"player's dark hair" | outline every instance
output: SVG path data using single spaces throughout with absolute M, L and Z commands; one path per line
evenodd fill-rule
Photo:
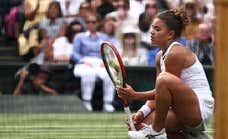
M 175 39 L 181 36 L 182 32 L 185 28 L 185 27 L 188 23 L 188 19 L 185 11 L 181 9 L 170 9 L 172 10 L 167 10 L 158 14 L 156 17 L 164 21 L 167 26 L 169 29 L 174 31 L 175 33 L 174 39 Z

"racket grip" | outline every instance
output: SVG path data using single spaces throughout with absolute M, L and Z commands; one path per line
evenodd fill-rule
M 124 110 L 127 115 L 128 120 L 130 128 L 132 131 L 136 131 L 136 129 L 134 125 L 131 112 L 129 106 L 125 107 L 124 106 Z
M 119 98 L 124 107 L 128 107 L 128 101 L 127 100 L 123 98 Z

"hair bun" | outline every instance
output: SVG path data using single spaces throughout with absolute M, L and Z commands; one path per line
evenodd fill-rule
M 174 39 L 175 39 L 181 36 L 181 35 L 185 28 L 188 23 L 188 20 L 187 15 L 184 9 L 172 9 L 170 10 L 164 11 L 158 14 L 157 17 L 164 21 L 166 25 L 167 25 L 170 30 L 174 30 L 175 32 L 175 34 Z
M 174 16 L 176 16 L 176 18 L 180 19 L 182 23 L 183 27 L 184 28 L 189 22 L 188 17 L 187 19 L 186 11 L 183 9 L 174 9 L 170 11 L 173 11 Z

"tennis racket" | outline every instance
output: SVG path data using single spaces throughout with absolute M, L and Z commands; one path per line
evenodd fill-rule
M 126 73 L 125 68 L 120 55 L 115 46 L 108 42 L 103 42 L 101 45 L 101 53 L 104 65 L 105 65 L 106 70 L 114 85 L 118 87 L 125 87 L 126 83 Z M 123 98 L 120 98 L 120 100 L 124 107 L 124 110 L 127 115 L 128 120 L 131 130 L 135 131 L 136 130 L 132 119 L 132 115 L 127 100 Z

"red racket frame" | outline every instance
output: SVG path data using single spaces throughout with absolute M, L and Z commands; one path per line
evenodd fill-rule
M 113 83 L 116 85 L 116 84 L 110 71 L 109 68 L 107 61 L 106 61 L 104 49 L 106 49 L 103 47 L 110 47 L 113 51 L 115 55 L 117 58 L 121 71 L 123 80 L 123 84 L 122 87 L 125 87 L 127 79 L 126 75 L 126 71 L 124 65 L 122 61 L 122 59 L 118 51 L 114 45 L 112 43 L 108 42 L 103 42 L 101 45 L 101 53 L 104 64 L 107 71 Z M 123 107 L 127 107 L 128 105 L 128 103 L 126 99 L 120 98 L 121 103 L 125 106 Z

